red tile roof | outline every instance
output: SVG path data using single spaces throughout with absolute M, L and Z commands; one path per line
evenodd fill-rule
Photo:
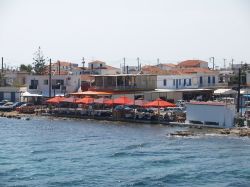
M 178 68 L 170 70 L 163 70 L 155 66 L 146 66 L 142 67 L 143 74 L 148 74 L 165 75 L 177 75 L 188 74 L 205 73 L 218 73 L 218 71 L 214 71 L 207 68 L 198 68 L 200 67 L 194 68 Z
M 200 60 L 185 60 L 187 61 L 183 61 L 178 64 L 179 67 L 199 67 L 201 63 L 207 63 L 207 62 Z

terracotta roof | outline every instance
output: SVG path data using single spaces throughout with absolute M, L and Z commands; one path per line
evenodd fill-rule
M 106 69 L 113 69 L 120 70 L 120 69 L 112 66 L 106 65 L 106 67 L 105 65 Z
M 178 65 L 170 63 L 165 63 L 167 64 L 158 64 L 160 65 L 170 67 L 176 67 Z
M 185 60 L 187 61 L 183 61 L 178 64 L 178 66 L 183 67 L 196 67 L 200 65 L 202 63 L 207 63 L 207 62 L 200 60 Z
M 87 74 L 83 74 L 79 77 L 81 77 L 81 81 L 85 81 L 90 82 L 94 79 L 91 75 Z
M 147 66 L 143 66 L 142 69 L 143 74 L 150 74 L 163 75 L 167 75 L 169 74 L 167 70 L 163 70 L 156 66 L 155 66 L 145 65 Z
M 218 71 L 214 71 L 207 68 L 198 68 L 200 67 L 194 68 L 190 68 L 182 69 L 178 68 L 170 70 L 163 70 L 155 66 L 146 66 L 142 67 L 143 74 L 148 74 L 165 75 L 178 75 L 187 74 L 204 73 L 218 73 Z
M 58 60 L 57 62 L 53 63 L 52 62 L 52 66 L 58 66 L 59 65 L 59 61 L 60 63 L 60 66 L 71 66 L 78 65 L 78 64 L 64 61 L 60 61 Z

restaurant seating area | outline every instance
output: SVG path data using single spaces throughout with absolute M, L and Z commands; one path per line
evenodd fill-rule
M 57 96 L 46 101 L 46 107 L 47 109 L 45 113 L 52 115 L 58 116 L 84 118 L 99 118 L 116 120 L 118 121 L 124 119 L 130 120 L 157 121 L 161 121 L 174 122 L 172 121 L 185 122 L 186 116 L 185 111 L 173 110 L 178 109 L 175 104 L 166 101 L 159 98 L 153 101 L 148 101 L 141 99 L 135 100 L 125 96 L 121 96 L 113 99 L 105 97 L 94 98 L 89 96 L 86 96 L 82 98 L 68 97 L 61 97 Z

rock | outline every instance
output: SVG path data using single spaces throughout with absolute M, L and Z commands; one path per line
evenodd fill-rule
M 192 136 L 195 134 L 193 132 L 187 131 L 177 131 L 173 133 L 170 133 L 171 136 Z
M 29 118 L 24 119 L 28 121 L 31 119 Z
M 221 135 L 222 134 L 230 134 L 230 129 L 223 129 L 219 131 Z

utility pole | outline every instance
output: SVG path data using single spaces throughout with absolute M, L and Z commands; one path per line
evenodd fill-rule
M 4 67 L 3 63 L 4 65 L 3 61 L 3 57 L 1 58 L 2 62 L 1 65 L 2 69 L 1 70 L 3 74 L 4 71 Z
M 224 69 L 226 69 L 226 59 L 223 59 L 224 63 Z
M 231 69 L 233 69 L 234 58 L 233 60 L 232 58 L 231 65 Z
M 58 73 L 60 76 L 60 72 L 61 66 L 60 61 L 58 61 L 59 70 Z
M 215 70 L 215 64 L 214 60 L 215 62 L 215 57 L 211 57 L 210 59 L 212 59 L 213 66 L 213 70 Z
M 123 68 L 123 72 L 125 75 L 126 70 L 125 67 L 126 69 L 125 64 L 125 56 L 123 59 L 123 65 L 124 63 Z
M 139 57 L 137 57 L 138 69 L 139 72 L 140 70 L 140 61 Z
M 49 97 L 51 97 L 51 59 L 49 59 Z
M 82 63 L 83 69 L 85 66 L 85 59 L 86 58 L 82 57 Z
M 160 63 L 160 59 L 158 57 L 157 59 L 157 65 L 161 64 Z
M 237 113 L 239 113 L 240 109 L 240 92 L 241 78 L 241 68 L 239 68 L 238 79 L 238 90 L 237 94 L 238 92 L 237 97 Z

